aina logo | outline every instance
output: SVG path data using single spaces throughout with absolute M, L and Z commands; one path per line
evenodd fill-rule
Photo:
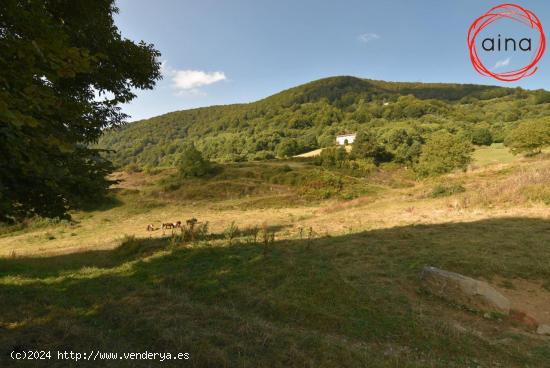
M 501 81 L 509 82 L 516 81 L 520 79 L 534 74 L 538 69 L 537 65 L 544 53 L 546 46 L 546 41 L 544 31 L 541 23 L 538 17 L 531 11 L 514 4 L 503 4 L 492 8 L 486 13 L 475 20 L 470 27 L 468 33 L 468 44 L 471 61 L 476 71 L 485 76 L 491 77 Z M 497 52 L 514 52 L 529 53 L 531 56 L 528 63 L 523 67 L 508 71 L 498 73 L 489 69 L 482 61 L 480 57 L 481 53 L 494 53 Z M 491 29 L 496 21 L 503 22 L 518 22 L 523 24 L 538 33 L 538 43 L 529 37 L 522 37 L 518 39 L 497 34 L 492 37 L 486 37 L 481 40 L 477 39 L 481 31 Z M 476 46 L 476 41 L 480 42 L 481 48 L 478 53 L 478 46 Z M 533 42 L 538 44 L 533 46 Z

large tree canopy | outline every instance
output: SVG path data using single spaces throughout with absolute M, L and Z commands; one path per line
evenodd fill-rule
M 524 153 L 528 155 L 533 155 L 541 152 L 543 148 L 550 147 L 550 121 L 547 119 L 538 119 L 540 120 L 527 121 L 520 123 L 516 128 L 512 130 L 506 138 L 505 142 L 514 154 Z
M 110 183 L 104 176 L 111 171 L 111 165 L 102 159 L 98 150 L 92 149 L 88 146 L 97 140 L 105 128 L 122 125 L 126 117 L 117 106 L 134 98 L 133 89 L 150 89 L 160 77 L 159 53 L 152 45 L 141 42 L 137 44 L 121 36 L 113 20 L 113 14 L 118 11 L 112 0 L 1 0 L 0 5 L 0 221 L 18 218 L 34 214 L 46 216 L 63 216 L 70 209 L 103 195 Z
M 441 131 L 433 134 L 429 137 L 426 143 L 422 148 L 418 164 L 416 169 L 420 175 L 425 176 L 438 175 L 448 173 L 455 169 L 461 169 L 465 170 L 471 161 L 474 149 L 470 142 L 466 141 L 457 135 L 453 135 L 445 131 Z

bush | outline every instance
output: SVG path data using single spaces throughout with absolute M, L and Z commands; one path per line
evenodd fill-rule
M 419 162 L 415 170 L 422 176 L 429 176 L 447 173 L 455 169 L 466 169 L 471 160 L 473 149 L 471 143 L 451 134 L 447 132 L 438 132 L 429 137 L 426 144 L 423 146 Z
M 314 162 L 317 165 L 327 167 L 341 167 L 344 161 L 348 160 L 348 155 L 343 145 L 338 147 L 332 147 L 326 148 L 321 151 L 320 155 L 315 157 Z
M 197 177 L 203 177 L 213 172 L 213 166 L 209 161 L 204 159 L 200 151 L 197 150 L 193 144 L 185 148 L 179 160 L 178 165 L 178 169 L 181 176 L 186 178 Z
M 353 144 L 352 158 L 357 159 L 372 159 L 375 164 L 377 165 L 383 162 L 391 161 L 392 158 L 390 153 L 387 151 L 383 145 L 381 145 L 373 131 L 366 130 L 358 133 L 355 140 Z
M 493 142 L 493 138 L 491 132 L 486 128 L 476 128 L 472 133 L 472 143 L 476 145 L 490 146 Z
M 409 165 L 417 162 L 419 156 L 421 151 L 421 147 L 424 141 L 419 131 L 414 128 L 392 128 L 385 132 L 385 133 L 382 137 L 386 150 L 391 154 L 393 162 Z
M 271 160 L 275 158 L 275 154 L 271 151 L 259 151 L 254 154 L 253 160 L 258 161 L 260 161 Z
M 505 140 L 505 145 L 508 146 L 513 154 L 526 153 L 524 154 L 531 155 L 540 153 L 543 148 L 550 146 L 550 121 L 545 119 L 543 120 L 527 121 L 520 124 L 508 134 Z
M 290 157 L 297 154 L 300 150 L 296 140 L 294 139 L 288 139 L 290 140 L 285 140 L 280 143 L 277 147 L 277 155 L 282 158 L 289 157 Z
M 343 168 L 347 169 L 350 175 L 357 176 L 364 176 L 370 174 L 377 170 L 377 166 L 372 160 L 364 159 L 355 159 L 357 160 L 352 160 L 344 162 Z

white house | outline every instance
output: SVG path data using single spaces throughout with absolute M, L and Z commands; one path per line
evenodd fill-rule
M 346 134 L 337 135 L 336 139 L 337 143 L 337 144 L 342 145 L 352 144 L 354 141 L 356 137 L 356 133 L 344 133 Z

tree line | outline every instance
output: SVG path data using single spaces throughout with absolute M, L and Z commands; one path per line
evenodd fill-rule
M 449 84 L 398 83 L 367 80 L 350 77 L 336 77 L 319 80 L 290 89 L 254 103 L 211 107 L 175 112 L 131 124 L 108 132 L 101 138 L 97 147 L 114 150 L 105 156 L 118 167 L 135 164 L 142 168 L 175 165 L 187 143 L 193 143 L 207 159 L 220 162 L 260 160 L 289 157 L 315 149 L 334 146 L 336 135 L 344 131 L 359 132 L 368 128 L 379 132 L 382 139 L 394 144 L 401 138 L 389 136 L 414 130 L 416 136 L 407 138 L 419 142 L 418 134 L 424 137 L 443 130 L 475 145 L 486 145 L 503 142 L 513 129 L 523 122 L 544 118 L 550 115 L 550 93 L 541 90 L 531 91 L 515 88 Z M 405 152 L 394 152 L 397 161 L 404 161 Z

